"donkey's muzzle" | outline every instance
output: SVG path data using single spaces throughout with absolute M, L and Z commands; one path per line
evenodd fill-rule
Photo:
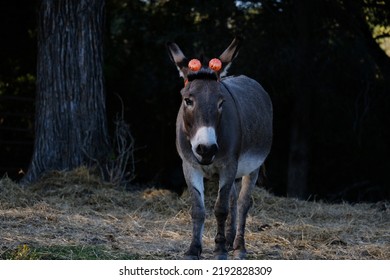
M 203 144 L 199 144 L 196 148 L 195 150 L 198 155 L 199 155 L 198 159 L 200 164 L 204 165 L 208 165 L 212 163 L 218 150 L 218 146 L 217 144 L 207 145 Z

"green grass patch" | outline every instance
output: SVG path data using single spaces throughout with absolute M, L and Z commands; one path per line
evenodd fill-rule
M 139 259 L 140 256 L 128 254 L 112 251 L 108 251 L 102 246 L 61 246 L 39 247 L 34 248 L 27 245 L 23 244 L 14 249 L 5 251 L 0 255 L 0 259 L 7 260 L 122 260 L 120 259 L 130 260 Z

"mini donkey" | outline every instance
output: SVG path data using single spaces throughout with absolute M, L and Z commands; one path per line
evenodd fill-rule
M 225 77 L 227 69 L 238 53 L 239 40 L 236 38 L 218 58 L 211 59 L 207 67 L 203 66 L 198 59 L 188 60 L 175 42 L 166 44 L 171 58 L 176 65 L 185 82 L 185 87 L 181 90 L 182 102 L 177 116 L 176 129 L 176 146 L 182 161 L 184 176 L 190 192 L 192 201 L 192 220 L 193 228 L 191 245 L 185 255 L 185 259 L 199 259 L 202 251 L 202 235 L 204 227 L 205 214 L 204 195 L 204 178 L 210 179 L 215 178 L 219 181 L 219 190 L 214 209 L 217 225 L 214 254 L 216 259 L 227 259 L 229 248 L 234 250 L 233 255 L 235 259 L 244 259 L 246 255 L 244 235 L 245 229 L 246 217 L 251 204 L 251 192 L 254 187 L 258 177 L 259 171 L 270 151 L 272 139 L 272 104 L 268 95 L 261 85 L 254 80 L 242 75 Z M 235 180 L 241 178 L 241 188 L 236 189 Z

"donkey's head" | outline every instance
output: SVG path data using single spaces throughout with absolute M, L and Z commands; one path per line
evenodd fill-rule
M 232 61 L 238 53 L 238 40 L 235 38 L 228 48 L 217 58 L 210 60 L 206 67 L 202 65 L 200 61 L 196 59 L 188 60 L 178 46 L 174 43 L 167 43 L 170 56 L 172 60 L 176 65 L 185 82 L 185 87 L 181 90 L 182 100 L 182 114 L 178 116 L 182 121 L 182 130 L 191 144 L 192 151 L 197 160 L 200 164 L 207 165 L 212 163 L 219 149 L 218 142 L 218 129 L 224 101 L 221 88 L 219 82 L 220 78 L 226 75 L 226 71 Z

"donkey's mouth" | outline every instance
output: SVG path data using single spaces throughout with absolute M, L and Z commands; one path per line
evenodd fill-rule
M 207 158 L 197 159 L 199 164 L 204 165 L 209 165 L 213 163 L 215 156 L 214 156 L 210 158 Z
M 209 165 L 213 163 L 216 155 L 214 154 L 213 154 L 202 156 L 194 152 L 193 154 L 198 164 L 203 165 Z
M 217 144 L 213 144 L 208 146 L 201 144 L 194 149 L 193 148 L 193 152 L 199 164 L 204 165 L 208 165 L 212 164 L 214 160 L 218 150 L 218 146 Z

